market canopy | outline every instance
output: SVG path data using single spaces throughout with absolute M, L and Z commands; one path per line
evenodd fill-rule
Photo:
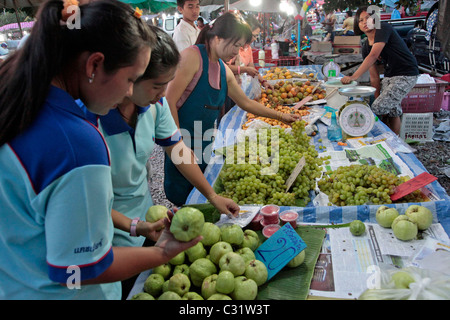
M 177 5 L 176 0 L 119 0 L 122 2 L 129 4 L 133 7 L 138 7 L 142 9 L 146 9 L 153 13 L 157 13 L 168 9 L 177 7 Z

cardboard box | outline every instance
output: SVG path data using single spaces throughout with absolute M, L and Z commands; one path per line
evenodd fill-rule
M 334 38 L 333 45 L 343 45 L 356 46 L 360 46 L 361 42 L 361 37 L 359 36 L 335 36 Z
M 333 54 L 360 54 L 361 52 L 361 46 L 351 45 L 333 45 L 333 51 L 332 49 Z
M 332 52 L 332 46 L 331 42 L 325 41 L 313 41 L 311 45 L 311 51 L 318 52 Z

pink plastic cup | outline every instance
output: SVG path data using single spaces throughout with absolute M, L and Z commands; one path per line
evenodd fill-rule
M 280 207 L 276 205 L 265 205 L 260 209 L 260 213 L 263 217 L 266 225 L 271 224 L 276 224 L 279 218 Z
M 280 213 L 280 218 L 283 223 L 283 224 L 288 223 L 290 223 L 293 228 L 296 228 L 297 224 L 298 213 L 292 210 L 287 210 Z
M 260 224 L 262 227 L 260 228 L 262 228 L 271 224 L 278 224 L 280 223 L 280 219 L 278 217 L 277 220 L 275 222 L 271 223 L 266 223 L 266 221 L 264 219 L 260 220 Z
M 264 227 L 262 232 L 265 237 L 268 238 L 269 238 L 276 232 L 281 228 L 281 226 L 277 224 L 271 224 Z

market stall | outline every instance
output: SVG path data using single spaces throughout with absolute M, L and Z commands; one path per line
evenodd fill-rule
M 368 276 L 373 268 L 379 270 L 380 265 L 386 268 L 408 266 L 420 251 L 426 250 L 437 250 L 430 243 L 436 239 L 447 241 L 450 234 L 450 197 L 438 182 L 434 181 L 421 190 L 427 194 L 427 200 L 418 204 L 427 208 L 433 213 L 433 227 L 422 235 L 422 240 L 402 241 L 395 238 L 391 229 L 382 228 L 377 224 L 376 213 L 380 205 L 370 204 L 337 206 L 321 202 L 316 191 L 310 191 L 311 201 L 304 206 L 280 206 L 280 212 L 293 209 L 298 215 L 296 221 L 299 226 L 324 225 L 327 235 L 322 247 L 314 252 L 319 253 L 309 288 L 308 297 L 357 298 L 367 287 Z M 403 174 L 407 172 L 410 177 L 415 177 L 427 171 L 408 146 L 395 136 L 385 124 L 377 120 L 364 139 L 357 139 L 345 146 L 340 143 L 330 141 L 327 136 L 327 124 L 317 121 L 318 133 L 311 137 L 311 143 L 320 154 L 332 154 L 330 166 L 335 170 L 340 166 L 347 166 L 351 164 L 348 160 L 348 154 L 345 150 L 353 152 L 363 157 L 393 161 Z M 217 186 L 218 178 L 226 160 L 223 154 L 223 148 L 236 143 L 246 118 L 246 112 L 235 106 L 221 121 L 213 148 L 214 152 L 204 175 L 211 184 Z M 354 237 L 349 231 L 348 224 L 355 220 L 359 220 L 365 223 L 367 230 L 362 237 Z M 293 71 L 306 72 L 316 73 L 319 79 L 323 79 L 321 64 L 288 68 Z M 188 197 L 187 204 L 204 204 L 206 200 L 195 188 Z M 413 203 L 393 203 L 388 206 L 396 209 L 402 214 Z M 283 299 L 295 299 L 295 297 L 283 296 Z M 247 204 L 261 208 L 263 205 Z M 335 276 L 326 277 L 327 272 Z M 279 276 L 275 283 L 285 276 Z M 251 88 L 246 88 L 248 94 Z
M 187 198 L 187 207 L 201 210 L 206 221 L 220 226 L 221 241 L 233 243 L 224 237 L 224 230 L 232 224 L 240 229 L 256 230 L 260 241 L 257 246 L 252 248 L 255 259 L 263 261 L 268 271 L 267 280 L 258 285 L 256 294 L 249 299 L 272 300 L 296 300 L 334 298 L 339 299 L 358 299 L 364 292 L 367 296 L 374 293 L 368 289 L 378 289 L 387 275 L 402 269 L 414 275 L 417 282 L 426 277 L 435 281 L 433 271 L 447 272 L 450 228 L 450 198 L 440 184 L 434 181 L 421 191 L 428 200 L 418 204 L 432 211 L 432 220 L 425 230 L 420 232 L 420 237 L 405 241 L 390 228 L 384 227 L 376 216 L 381 204 L 339 205 L 330 205 L 316 189 L 309 192 L 310 201 L 302 206 L 275 206 L 269 203 L 258 204 L 250 203 L 241 204 L 241 213 L 238 219 L 232 219 L 216 211 L 195 188 Z M 402 142 L 380 121 L 370 122 L 370 130 L 363 138 L 347 139 L 347 145 L 329 139 L 327 132 L 332 122 L 325 119 L 316 121 L 317 131 L 309 132 L 309 138 L 302 134 L 302 141 L 311 140 L 307 148 L 311 146 L 318 152 L 319 159 L 325 155 L 330 161 L 324 162 L 324 167 L 333 171 L 361 160 L 395 167 L 400 173 L 414 177 L 426 171 L 407 145 Z M 247 113 L 235 106 L 222 118 L 211 150 L 211 158 L 205 172 L 206 179 L 220 192 L 220 175 L 226 163 L 227 154 L 224 150 L 238 141 L 246 131 L 243 126 L 247 119 Z M 160 270 L 149 270 L 140 274 L 128 297 L 130 299 L 141 293 L 150 292 L 151 275 L 165 273 Z M 307 66 L 288 67 L 290 75 L 307 74 L 305 85 L 312 80 L 323 80 L 322 65 Z M 202 285 L 193 285 L 195 291 L 202 294 L 204 299 L 215 291 L 208 292 L 208 285 L 217 286 L 217 279 L 205 278 Z M 247 95 L 252 97 L 256 90 L 251 84 L 251 78 L 244 78 L 242 86 Z M 403 215 L 412 202 L 389 204 Z M 315 99 L 309 105 L 311 113 L 328 106 Z M 205 245 L 208 251 L 202 250 L 203 262 L 214 255 L 212 247 Z M 430 293 L 425 285 L 413 293 L 420 297 Z M 288 265 L 303 253 L 301 262 L 293 267 Z M 250 183 L 256 183 L 249 173 L 241 172 Z M 326 103 L 336 107 L 342 100 L 330 100 Z M 353 99 L 351 106 L 364 104 L 363 100 Z M 217 265 L 209 274 L 218 273 L 223 269 Z M 193 250 L 184 261 L 192 266 L 195 262 L 187 261 Z M 169 270 L 165 280 L 173 279 Z M 411 296 L 411 290 L 401 291 Z M 294 216 L 290 222 L 287 214 Z M 445 281 L 440 283 L 448 283 L 448 274 Z M 263 74 L 268 69 L 260 69 Z M 175 264 L 167 268 L 176 268 Z M 296 134 L 293 125 L 292 132 Z M 396 297 L 400 299 L 408 296 Z

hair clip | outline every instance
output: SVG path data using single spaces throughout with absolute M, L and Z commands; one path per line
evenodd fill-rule
M 138 8 L 137 6 L 134 12 L 134 16 L 139 19 L 140 19 L 143 13 L 143 10 Z
M 78 6 L 79 4 L 80 3 L 76 0 L 63 0 L 63 8 L 61 13 L 62 15 L 61 21 L 66 22 L 69 17 L 74 13 L 71 9 L 70 11 L 69 8 L 72 6 Z

